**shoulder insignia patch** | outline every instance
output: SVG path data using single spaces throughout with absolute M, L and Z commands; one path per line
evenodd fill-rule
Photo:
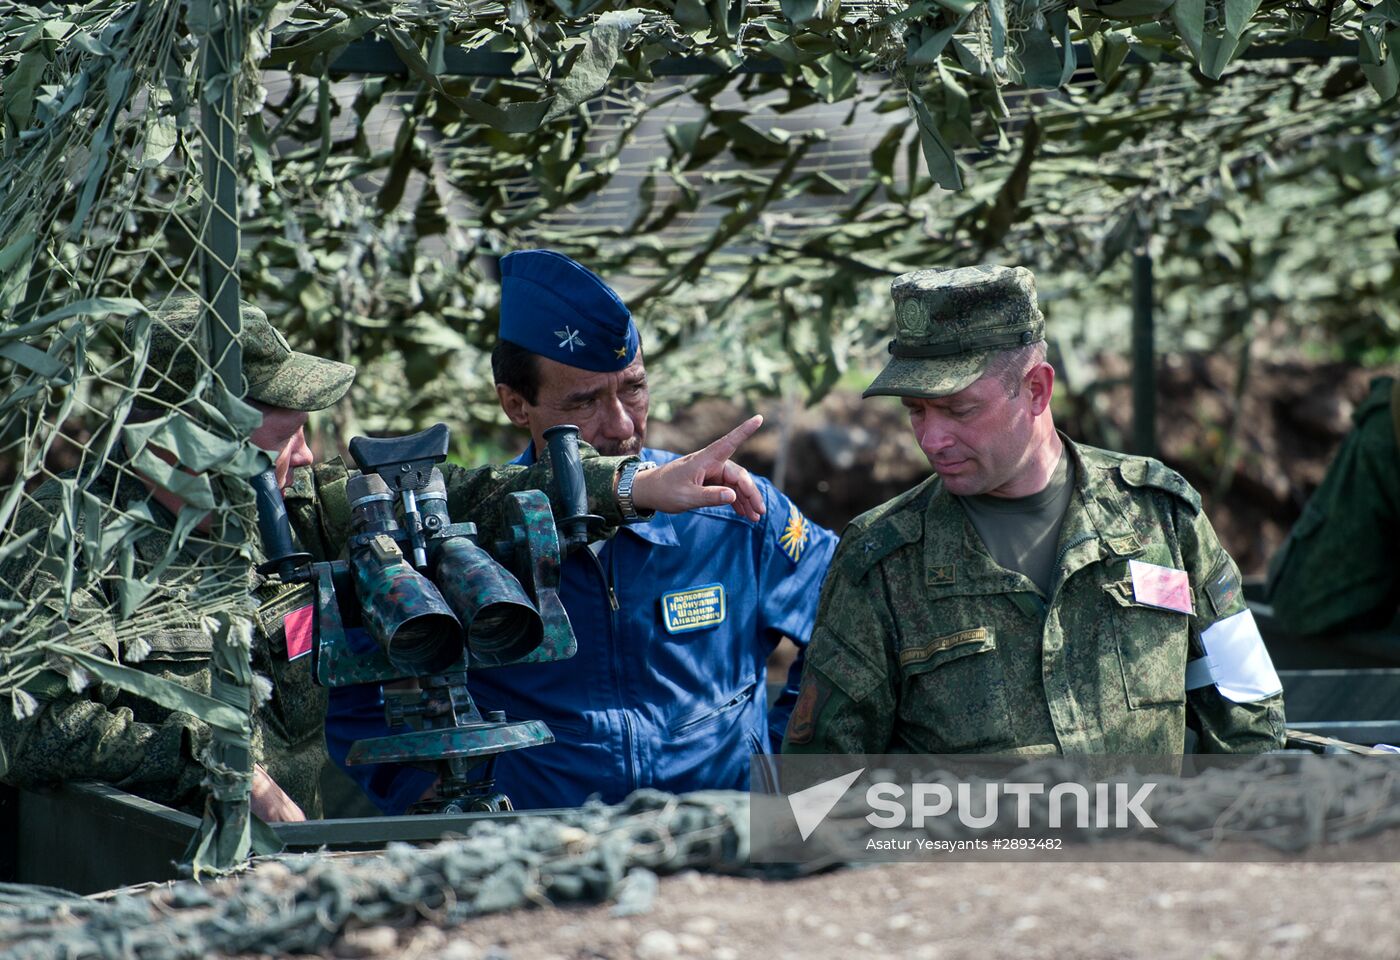
M 807 521 L 794 504 L 779 540 L 780 548 L 794 563 L 798 562 L 810 538 L 810 528 Z
M 1136 536 L 1130 534 L 1122 537 L 1107 539 L 1106 544 L 1112 552 L 1120 556 L 1134 555 L 1142 549 L 1141 544 Z
M 927 584 L 937 586 L 950 585 L 956 583 L 956 564 L 946 564 L 930 568 L 927 579 Z
M 1241 582 L 1227 554 L 1222 550 L 1213 571 L 1206 584 L 1205 592 L 1217 617 L 1225 616 L 1227 611 L 1235 607 L 1241 592 Z

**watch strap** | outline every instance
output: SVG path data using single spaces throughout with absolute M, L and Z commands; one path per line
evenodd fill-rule
M 654 468 L 658 465 L 649 461 L 635 460 L 624 465 L 620 474 L 617 487 L 617 499 L 620 512 L 625 522 L 648 520 L 654 516 L 654 512 L 641 513 L 636 509 L 633 497 L 633 485 L 637 474 Z

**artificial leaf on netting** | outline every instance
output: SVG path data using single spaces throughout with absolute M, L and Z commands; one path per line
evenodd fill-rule
M 1028 29 L 1021 38 L 1022 46 L 1020 54 L 1020 61 L 1022 72 L 1021 82 L 1030 87 L 1053 88 L 1059 85 L 1062 72 L 1062 61 L 1049 32 L 1043 29 Z
M 1205 24 L 1206 0 L 1175 0 L 1171 7 L 1172 20 L 1181 38 L 1186 44 L 1197 63 L 1202 64 L 1204 60 L 1203 48 L 1205 36 Z
M 574 61 L 566 76 L 556 82 L 554 101 L 541 122 L 547 123 L 602 92 L 629 38 L 642 21 L 643 13 L 639 9 L 604 13 L 598 17 L 588 32 L 585 48 Z
M 911 47 L 907 57 L 907 63 L 912 66 L 930 66 L 940 61 L 955 33 L 964 27 L 965 19 L 960 19 L 931 33 L 932 28 L 926 27 L 924 33 L 920 35 L 920 41 L 917 47 Z
M 302 64 L 305 70 L 318 58 L 333 55 L 343 50 L 347 45 L 381 26 L 381 18 L 373 16 L 352 16 L 347 18 L 337 19 L 328 25 L 319 26 L 308 35 L 291 44 L 275 44 L 264 65 L 271 67 L 285 66 L 296 63 Z
M 779 0 L 782 14 L 796 26 L 803 26 L 814 21 L 831 22 L 839 12 L 840 0 Z
M 1140 18 L 1155 17 L 1165 12 L 1176 4 L 1176 0 L 1114 0 L 1114 2 L 1097 5 L 1098 12 L 1119 19 L 1128 20 Z
M 1227 33 L 1236 38 L 1242 35 L 1249 22 L 1259 8 L 1261 0 L 1224 0 L 1224 8 L 1225 26 Z
M 951 148 L 943 138 L 923 98 L 918 92 L 911 90 L 909 96 L 911 106 L 914 110 L 924 157 L 930 174 L 938 185 L 948 190 L 961 190 L 963 182 L 957 160 Z
M 1091 54 L 1096 75 L 1105 84 L 1114 79 L 1131 49 L 1130 40 L 1118 31 L 1098 31 L 1091 34 L 1089 38 Z
M 208 476 L 188 474 L 179 467 L 160 458 L 147 446 L 131 453 L 131 465 L 158 486 L 193 506 L 208 510 L 213 510 L 217 506 Z

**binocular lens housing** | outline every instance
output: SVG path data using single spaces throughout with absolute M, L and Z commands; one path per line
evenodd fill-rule
M 351 564 L 365 624 L 384 650 L 390 662 L 409 676 L 446 671 L 461 657 L 462 631 L 459 621 L 432 582 L 412 568 L 402 557 L 386 559 L 371 548 L 356 549 L 351 556 Z
M 472 661 L 485 665 L 498 665 L 513 662 L 532 653 L 543 641 L 543 621 L 518 579 L 480 548 L 465 538 L 450 538 L 441 544 L 435 579 L 447 603 L 467 629 L 467 647 Z
M 543 643 L 543 619 L 518 579 L 466 536 L 434 537 L 432 580 L 413 567 L 392 535 L 399 528 L 393 514 L 393 498 L 383 479 L 372 473 L 351 478 L 346 490 L 352 509 L 352 530 L 361 538 L 350 559 L 364 621 L 392 664 L 407 675 L 422 675 L 449 670 L 462 656 L 464 641 L 471 663 L 500 666 L 526 657 Z M 443 531 L 450 523 L 442 474 L 435 468 L 419 500 L 426 530 Z
M 389 661 L 410 676 L 444 672 L 452 667 L 459 657 L 460 626 L 454 618 L 436 614 L 431 614 L 400 623 L 384 645 Z
M 352 532 L 372 536 L 351 550 L 350 561 L 364 623 L 392 664 L 407 676 L 425 675 L 450 669 L 461 657 L 463 638 L 461 625 L 433 582 L 413 568 L 388 532 L 396 528 L 392 496 L 385 482 L 376 474 L 363 474 L 350 479 L 346 493 L 352 507 Z

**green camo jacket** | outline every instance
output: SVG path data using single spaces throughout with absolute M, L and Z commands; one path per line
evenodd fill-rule
M 1271 566 L 1270 597 L 1277 620 L 1289 632 L 1300 636 L 1385 628 L 1400 611 L 1400 381 L 1387 377 L 1373 379 L 1369 395 L 1354 413 L 1354 428 L 1348 435 Z
M 158 802 L 191 809 L 199 807 L 204 768 L 196 759 L 210 738 L 209 729 L 195 717 L 170 710 L 105 684 L 95 684 L 76 694 L 57 673 L 45 673 L 27 687 L 42 703 L 36 715 L 18 721 L 7 707 L 0 710 L 0 747 L 4 782 L 23 787 L 83 778 L 108 782 Z M 155 521 L 133 545 L 133 576 L 156 576 L 158 585 L 130 621 L 119 621 L 118 585 L 126 576 L 116 564 L 96 574 L 80 571 L 70 604 L 64 604 L 60 571 L 34 548 L 0 565 L 0 591 L 39 612 L 0 641 L 23 644 L 27 630 L 53 630 L 70 624 L 76 633 L 98 637 L 109 656 L 207 695 L 210 689 L 211 639 L 200 627 L 197 597 L 205 571 L 200 557 L 209 547 L 196 530 L 167 566 L 159 567 L 168 550 L 174 518 L 151 499 L 148 506 Z M 323 738 L 327 693 L 312 681 L 310 656 L 289 660 L 284 623 L 288 614 L 313 602 L 309 585 L 284 585 L 249 570 L 249 590 L 256 604 L 251 656 L 253 670 L 272 681 L 272 698 L 256 712 L 252 755 L 309 817 L 320 815 L 320 774 L 327 757 Z M 284 494 L 296 541 L 318 561 L 339 555 L 348 529 L 344 465 L 336 461 L 295 472 L 293 485 Z M 537 465 L 445 469 L 452 517 L 477 523 L 483 537 L 499 535 L 504 494 L 527 488 L 550 488 L 548 460 Z M 583 447 L 591 511 L 613 524 L 622 522 L 612 490 L 617 471 L 629 458 L 602 458 Z M 130 473 L 110 465 L 81 485 L 95 501 L 120 509 L 149 500 L 145 486 Z M 62 484 L 51 480 L 39 488 L 17 518 L 13 537 L 35 528 L 46 529 L 62 509 Z M 160 628 L 142 629 L 139 622 L 155 611 L 162 615 Z M 136 641 L 150 651 L 138 660 L 128 655 Z
M 1077 445 L 1063 438 L 1075 467 L 1075 489 L 1063 523 L 1054 589 L 1047 600 L 1026 577 L 996 565 L 960 506 L 936 477 L 853 521 L 843 536 L 826 581 L 799 699 L 788 728 L 784 751 L 824 753 L 959 753 L 1180 754 L 1190 726 L 1205 752 L 1259 752 L 1282 746 L 1284 725 L 1282 695 L 1235 703 L 1213 684 L 1187 691 L 1186 664 L 1202 654 L 1201 634 L 1213 624 L 1245 610 L 1237 567 L 1220 544 L 1191 486 L 1160 462 Z M 1189 615 L 1136 603 L 1128 561 L 1138 560 L 1188 573 L 1194 610 Z

